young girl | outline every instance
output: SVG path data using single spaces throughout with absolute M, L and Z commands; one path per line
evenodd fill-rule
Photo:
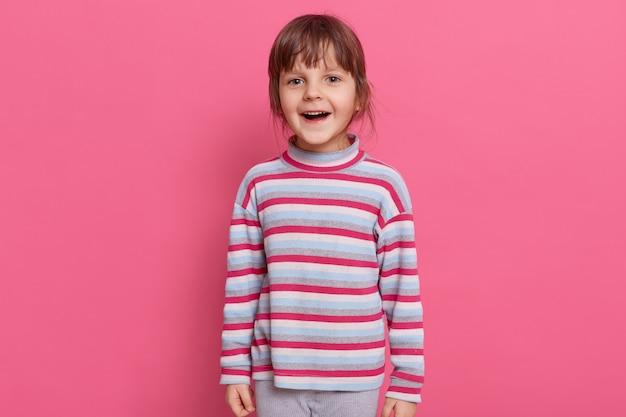
M 405 185 L 398 172 L 360 150 L 358 137 L 347 132 L 352 122 L 365 117 L 372 121 L 370 94 L 361 44 L 352 30 L 337 18 L 324 15 L 305 15 L 291 21 L 277 36 L 269 58 L 270 100 L 273 113 L 292 133 L 286 153 L 255 166 L 246 175 L 237 194 L 231 225 L 222 340 L 222 384 L 227 384 L 226 399 L 236 417 L 247 416 L 256 409 L 258 417 L 374 417 L 385 370 L 385 314 L 393 370 L 382 415 L 388 417 L 393 409 L 396 417 L 413 417 L 423 381 L 422 320 L 411 205 Z M 255 393 L 250 388 L 254 379 Z

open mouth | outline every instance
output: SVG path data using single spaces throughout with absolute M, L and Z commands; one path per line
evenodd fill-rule
M 316 120 L 325 118 L 331 113 L 327 112 L 320 111 L 316 111 L 314 112 L 306 112 L 302 113 L 303 117 L 307 119 L 308 120 Z

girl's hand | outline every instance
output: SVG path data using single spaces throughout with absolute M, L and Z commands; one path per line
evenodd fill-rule
M 395 399 L 391 398 L 386 398 L 386 400 L 382 410 L 381 417 L 391 417 L 391 411 L 394 410 L 394 417 L 414 417 L 416 410 L 416 403 L 409 402 Z
M 254 402 L 253 404 L 254 393 L 250 386 L 246 384 L 234 384 L 226 386 L 226 402 L 230 407 L 233 413 L 237 417 L 244 417 L 255 411 Z

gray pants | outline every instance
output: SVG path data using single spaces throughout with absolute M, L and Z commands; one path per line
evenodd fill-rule
M 272 381 L 255 381 L 255 396 L 257 417 L 375 417 L 378 404 L 379 390 L 365 391 L 358 392 L 299 390 L 276 388 Z

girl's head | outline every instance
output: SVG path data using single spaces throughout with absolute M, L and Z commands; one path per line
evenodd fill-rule
M 269 75 L 269 88 L 270 102 L 272 113 L 285 125 L 289 123 L 283 112 L 280 94 L 280 87 L 281 75 L 291 71 L 298 65 L 303 65 L 309 68 L 315 67 L 331 61 L 340 67 L 354 79 L 355 87 L 355 111 L 350 121 L 356 120 L 366 116 L 373 128 L 373 116 L 370 85 L 367 79 L 364 54 L 360 41 L 352 29 L 345 23 L 336 17 L 325 15 L 305 15 L 294 19 L 283 28 L 278 35 L 271 49 L 268 71 Z

